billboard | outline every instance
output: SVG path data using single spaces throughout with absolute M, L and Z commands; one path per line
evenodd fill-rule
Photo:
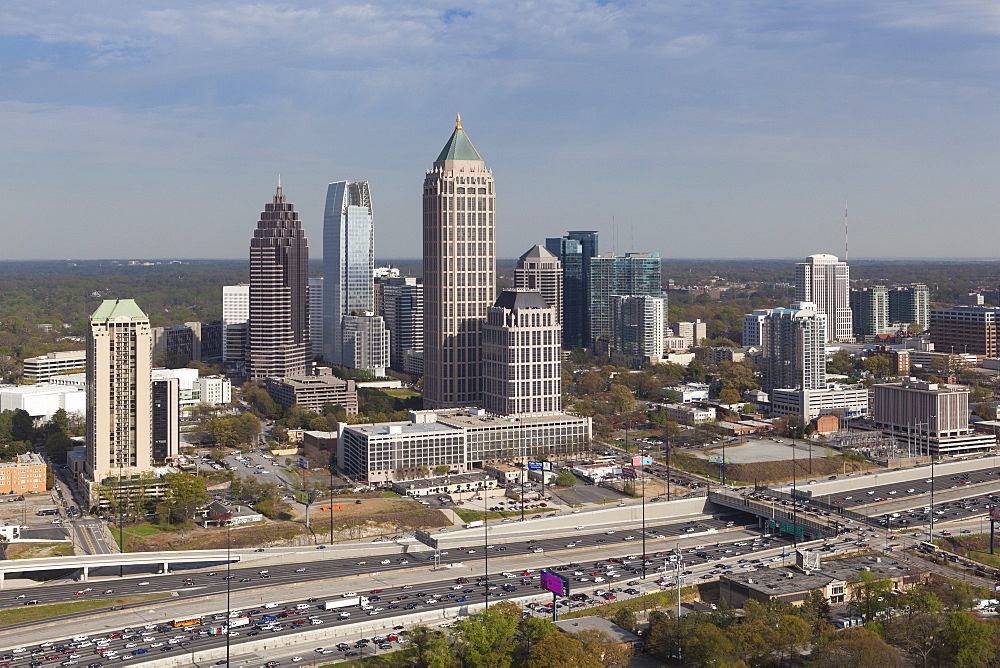
M 989 512 L 991 521 L 996 522 L 1000 522 L 1000 506 L 992 506 Z
M 623 478 L 634 479 L 637 477 L 635 470 L 630 468 L 623 468 L 621 471 L 621 475 Z
M 551 471 L 551 462 L 529 461 L 528 464 L 528 470 L 538 470 Z
M 569 596 L 569 580 L 561 575 L 543 570 L 540 573 L 540 579 L 542 588 L 561 596 Z
M 731 463 L 728 457 L 724 457 L 717 455 L 710 455 L 708 458 L 709 462 L 714 463 L 718 463 L 727 464 Z
M 652 465 L 654 462 L 652 458 L 644 456 L 637 456 L 632 458 L 631 466 L 643 466 Z

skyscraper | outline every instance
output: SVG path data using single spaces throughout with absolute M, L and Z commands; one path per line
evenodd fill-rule
M 515 290 L 503 290 L 496 302 L 489 310 L 487 321 L 482 330 L 483 366 L 483 408 L 492 413 L 500 415 L 519 415 L 554 413 L 561 410 L 560 328 L 556 315 L 556 309 L 548 304 L 539 291 Z
M 423 337 L 423 320 L 424 306 L 423 285 L 414 277 L 390 277 L 382 280 L 381 287 L 381 314 L 390 333 L 391 349 L 391 367 L 407 373 L 422 374 L 424 346 Z
M 826 315 L 817 311 L 814 303 L 796 302 L 787 309 L 774 309 L 764 317 L 761 334 L 761 345 L 762 349 L 760 367 L 763 373 L 763 390 L 768 391 L 779 388 L 807 390 L 817 390 L 826 388 L 826 362 L 825 358 L 826 330 Z
M 806 262 L 796 264 L 795 300 L 799 302 L 809 302 L 815 304 L 818 312 L 827 314 L 827 340 L 849 342 L 853 341 L 852 317 L 849 300 L 849 268 L 846 262 L 840 262 L 836 256 L 827 254 L 815 254 L 807 257 Z
M 151 470 L 152 462 L 152 413 L 151 352 L 152 344 L 149 320 L 133 299 L 104 300 L 91 317 L 87 341 L 87 452 L 86 475 L 97 484 L 109 477 L 128 476 Z
M 308 312 L 310 347 L 309 353 L 311 357 L 322 357 L 324 353 L 324 307 L 323 303 L 324 291 L 324 277 L 309 277 L 307 286 L 309 310 Z
M 493 177 L 464 131 L 459 117 L 452 135 L 425 176 L 423 192 L 424 352 L 424 406 L 429 409 L 479 404 L 481 400 L 481 329 L 489 307 L 495 302 L 495 198 Z
M 888 315 L 890 323 L 900 323 L 919 324 L 925 328 L 929 327 L 930 297 L 928 287 L 924 284 L 912 284 L 908 286 L 897 286 L 890 290 L 888 296 Z
M 589 331 L 591 337 L 590 346 L 597 337 L 611 338 L 611 313 L 610 298 L 615 295 L 643 295 L 660 297 L 661 293 L 661 267 L 659 255 L 655 253 L 627 253 L 624 257 L 611 254 L 602 255 L 590 258 Z
M 300 376 L 306 374 L 309 345 L 307 284 L 308 280 L 308 246 L 298 215 L 291 203 L 287 203 L 279 181 L 273 201 L 265 205 L 250 245 L 249 333 L 247 375 L 252 382 L 270 377 Z
M 852 321 L 853 333 L 862 341 L 869 340 L 876 335 L 888 333 L 889 329 L 889 292 L 885 286 L 872 286 L 850 291 L 850 305 L 852 313 Z
M 559 258 L 545 248 L 536 244 L 522 255 L 519 259 L 514 272 L 514 287 L 518 289 L 539 291 L 548 304 L 557 310 L 557 319 L 561 324 L 563 315 L 562 270 Z
M 598 231 L 570 231 L 565 237 L 546 238 L 546 249 L 560 259 L 563 273 L 563 303 L 562 314 L 563 336 L 563 347 L 569 349 L 590 345 L 590 293 L 591 259 L 598 254 Z
M 223 286 L 222 318 L 223 332 L 223 359 L 228 362 L 233 361 L 243 363 L 246 357 L 249 313 L 249 284 L 239 284 L 237 285 Z
M 330 363 L 369 371 L 381 376 L 389 362 L 389 337 L 381 317 L 375 313 L 374 279 L 374 221 L 370 190 L 368 182 L 339 182 L 329 183 L 324 218 L 324 358 Z
M 659 358 L 664 354 L 665 319 L 665 302 L 662 298 L 644 295 L 615 295 L 610 298 L 612 328 L 611 351 L 633 358 Z

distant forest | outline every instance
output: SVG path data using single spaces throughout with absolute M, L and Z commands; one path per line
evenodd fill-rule
M 248 281 L 248 263 L 244 260 L 187 260 L 177 264 L 131 265 L 124 261 L 0 261 L 0 354 L 21 357 L 69 347 L 79 347 L 79 343 L 59 341 L 57 337 L 85 335 L 87 319 L 103 299 L 134 298 L 156 327 L 195 320 L 206 321 L 221 318 L 221 286 Z M 754 308 L 787 305 L 792 296 L 795 260 L 663 260 L 663 278 L 679 285 L 734 285 L 718 301 L 703 295 L 671 293 L 671 321 L 701 318 L 709 323 L 709 336 L 738 339 L 742 315 Z M 996 304 L 996 291 L 1000 278 L 1000 261 L 891 261 L 859 260 L 851 262 L 852 282 L 855 286 L 920 282 L 928 284 L 934 304 L 953 304 L 960 296 L 974 290 L 985 291 L 988 303 Z M 413 259 L 380 259 L 378 264 L 398 266 L 404 275 L 419 275 L 421 261 Z M 515 259 L 502 259 L 497 261 L 499 287 L 511 286 Z M 52 335 L 35 334 L 24 340 L 25 325 L 53 324 Z M 322 275 L 321 259 L 311 262 L 311 274 Z

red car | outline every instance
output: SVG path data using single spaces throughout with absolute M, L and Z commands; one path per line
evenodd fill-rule
M 80 591 L 78 591 L 74 592 L 74 595 L 82 595 L 86 594 L 86 591 L 82 590 Z
M 371 594 L 379 594 L 383 592 L 383 590 L 379 589 L 374 589 L 376 590 L 371 590 Z

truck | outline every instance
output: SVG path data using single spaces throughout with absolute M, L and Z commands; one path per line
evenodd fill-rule
M 239 617 L 229 620 L 229 629 L 238 627 L 250 625 L 250 617 Z
M 328 601 L 324 602 L 321 607 L 325 610 L 330 610 L 362 605 L 368 603 L 368 597 L 351 597 L 338 600 Z
M 464 525 L 464 528 L 468 529 L 480 527 L 484 526 L 484 521 L 480 520 L 476 520 L 468 523 Z

